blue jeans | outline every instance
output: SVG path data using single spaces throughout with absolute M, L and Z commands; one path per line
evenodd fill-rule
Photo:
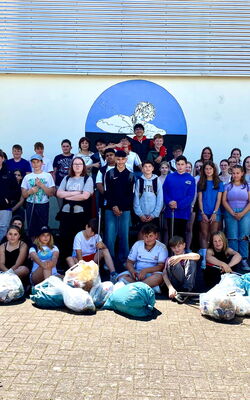
M 248 236 L 250 232 L 250 212 L 244 215 L 239 221 L 226 211 L 225 214 L 225 219 L 226 231 L 229 245 L 233 250 L 237 251 L 241 254 L 242 258 L 248 258 L 248 252 L 249 254 L 248 246 L 248 242 L 245 237 Z M 239 212 L 243 209 L 234 209 L 235 212 Z
M 129 233 L 130 215 L 130 211 L 123 211 L 121 216 L 115 216 L 112 210 L 105 210 L 105 243 L 108 248 L 111 255 L 114 260 L 115 254 L 115 244 L 117 236 L 119 237 L 119 246 L 118 257 L 121 263 L 124 263 L 127 259 L 129 251 Z
M 2 239 L 6 234 L 7 230 L 9 226 L 12 215 L 12 211 L 8 210 L 0 210 L 0 242 Z

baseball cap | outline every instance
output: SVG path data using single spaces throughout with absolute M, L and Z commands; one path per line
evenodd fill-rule
M 43 160 L 42 156 L 38 154 L 33 154 L 35 155 L 31 156 L 30 161 L 34 160 L 38 160 L 42 161 Z

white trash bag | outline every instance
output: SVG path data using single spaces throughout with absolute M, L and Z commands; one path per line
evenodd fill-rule
M 80 288 L 73 288 L 65 284 L 64 284 L 62 288 L 62 292 L 64 303 L 68 308 L 76 312 L 96 311 L 95 310 L 95 306 L 91 297 L 88 292 Z
M 101 282 L 101 283 L 93 287 L 90 291 L 90 296 L 91 296 L 96 307 L 100 308 L 102 306 L 113 291 L 114 286 L 112 282 L 108 281 L 104 281 L 106 282 Z
M 93 287 L 101 282 L 99 275 L 99 268 L 97 264 L 93 261 L 85 262 L 83 259 L 66 271 L 65 276 L 63 280 L 66 284 L 72 287 L 79 288 L 84 288 L 89 291 Z
M 16 275 L 12 269 L 9 269 L 8 271 L 0 273 L 0 302 L 4 303 L 8 303 L 23 297 L 24 293 L 24 288 L 22 282 L 18 276 Z

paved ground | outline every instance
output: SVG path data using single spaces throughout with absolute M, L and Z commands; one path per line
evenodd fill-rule
M 55 400 L 75 399 L 80 400 L 147 400 L 159 399 L 188 400 L 198 399 L 250 400 L 250 319 L 237 319 L 232 323 L 221 324 L 201 317 L 198 308 L 193 305 L 180 305 L 164 299 L 156 302 L 158 313 L 157 318 L 147 321 L 130 319 L 110 311 L 100 311 L 95 315 L 76 315 L 65 310 L 42 310 L 34 307 L 29 299 L 18 305 L 0 306 L 0 323 L 1 375 L 0 400 L 48 399 Z

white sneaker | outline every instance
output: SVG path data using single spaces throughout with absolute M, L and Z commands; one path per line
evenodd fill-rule
M 245 271 L 250 271 L 250 269 L 249 265 L 247 261 L 247 259 L 243 259 L 241 262 L 241 269 Z

